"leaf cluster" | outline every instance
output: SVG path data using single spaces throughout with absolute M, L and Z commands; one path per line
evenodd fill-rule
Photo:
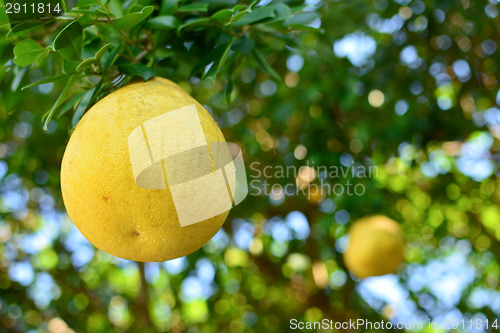
M 180 81 L 198 78 L 211 83 L 218 77 L 223 79 L 228 98 L 235 95 L 234 75 L 242 64 L 261 69 L 273 78 L 279 80 L 281 76 L 269 61 L 273 53 L 284 52 L 297 46 L 297 35 L 303 31 L 318 31 L 312 23 L 320 17 L 316 10 L 297 1 L 283 2 L 273 1 L 261 6 L 257 0 L 247 4 L 233 1 L 199 1 L 165 0 L 161 1 L 135 0 L 124 2 L 117 0 L 81 0 L 72 9 L 60 16 L 43 17 L 15 24 L 6 34 L 6 40 L 2 54 L 2 63 L 8 62 L 2 71 L 24 75 L 18 79 L 24 83 L 23 76 L 36 69 L 44 72 L 40 80 L 27 82 L 18 88 L 24 89 L 60 81 L 66 83 L 52 107 L 43 117 L 45 130 L 54 115 L 61 116 L 69 111 L 73 110 L 72 125 L 76 125 L 86 110 L 99 99 L 136 78 L 147 80 L 157 75 Z M 11 112 L 17 103 L 2 106 L 4 112 Z

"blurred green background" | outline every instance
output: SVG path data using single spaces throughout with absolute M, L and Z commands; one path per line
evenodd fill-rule
M 14 33 L 4 26 L 0 43 L 0 278 L 0 332 L 289 332 L 291 319 L 302 321 L 366 319 L 371 321 L 414 322 L 431 320 L 481 320 L 482 327 L 451 330 L 459 332 L 492 332 L 484 323 L 493 324 L 500 314 L 500 220 L 498 171 L 500 127 L 498 77 L 500 17 L 497 1 L 452 0 L 432 1 L 410 0 L 271 2 L 265 0 L 238 8 L 236 1 L 175 2 L 82 0 L 72 11 L 57 19 Z M 278 185 L 262 196 L 251 192 L 244 202 L 232 210 L 222 230 L 206 246 L 191 255 L 162 263 L 139 263 L 122 260 L 94 248 L 66 216 L 60 193 L 59 175 L 61 159 L 73 126 L 92 103 L 137 76 L 145 76 L 144 67 L 129 69 L 127 62 L 141 65 L 180 84 L 212 113 L 228 140 L 242 146 L 249 182 L 276 184 L 361 184 L 363 195 L 311 195 L 283 193 Z M 406 236 L 405 263 L 397 274 L 358 280 L 346 271 L 342 257 L 347 241 L 347 230 L 355 219 L 372 214 L 383 214 L 398 220 Z M 79 74 L 71 54 L 45 49 L 72 18 L 78 18 L 84 30 L 81 59 L 90 58 L 106 41 L 114 45 L 102 60 Z M 376 166 L 374 177 L 326 177 L 321 173 L 308 173 L 306 177 L 257 177 L 265 167 L 298 167 L 308 165 L 344 168 Z M 155 5 L 152 17 L 171 17 L 129 29 L 106 26 L 106 17 L 121 17 L 148 5 Z M 42 50 L 27 64 L 13 61 L 16 45 L 30 37 Z M 229 22 L 234 14 L 252 6 L 272 9 L 272 13 L 262 10 L 241 24 Z M 62 99 L 68 104 L 57 104 L 44 132 L 43 122 L 72 75 L 76 75 Z M 60 79 L 22 90 L 25 85 L 59 74 Z M 210 16 L 228 8 L 234 12 L 220 20 Z M 181 24 L 191 23 L 191 29 L 180 30 Z

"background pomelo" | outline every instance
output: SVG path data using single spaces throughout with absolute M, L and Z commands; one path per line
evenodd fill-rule
M 349 271 L 358 278 L 364 278 L 372 276 L 378 276 L 397 272 L 398 267 L 403 261 L 404 239 L 399 224 L 395 221 L 385 216 L 380 215 L 376 215 L 362 218 L 354 222 L 349 231 L 349 243 L 346 251 L 344 254 L 344 261 Z

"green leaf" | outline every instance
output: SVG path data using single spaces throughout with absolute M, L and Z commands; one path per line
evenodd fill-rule
M 259 7 L 245 14 L 241 19 L 237 20 L 232 24 L 235 26 L 241 26 L 250 24 L 254 24 L 259 21 L 269 18 L 273 18 L 276 16 L 274 11 L 274 7 L 272 6 L 266 6 L 264 7 Z
M 250 52 L 253 48 L 254 44 L 254 40 L 245 36 L 241 38 L 237 40 L 236 40 L 232 46 L 232 50 L 239 52 L 246 55 L 250 53 Z
M 91 11 L 91 13 L 88 13 L 84 14 L 78 18 L 78 21 L 82 26 L 84 28 L 95 24 L 97 18 L 100 17 L 104 18 L 105 17 L 104 14 L 101 14 L 95 11 Z
M 7 38 L 9 39 L 13 37 L 19 36 L 24 34 L 35 28 L 39 27 L 48 23 L 52 22 L 54 20 L 47 20 L 49 21 L 45 21 L 41 22 L 40 21 L 30 22 L 23 22 L 13 25 L 11 31 L 7 34 Z
M 72 119 L 72 128 L 76 127 L 76 126 L 80 120 L 87 109 L 92 100 L 97 87 L 94 87 L 85 93 L 78 104 L 78 105 L 75 110 Z
M 49 83 L 55 82 L 61 79 L 69 76 L 69 74 L 62 74 L 60 75 L 52 76 L 35 82 L 30 84 L 23 87 L 22 88 L 21 90 L 24 90 L 32 87 Z
M 303 13 L 294 14 L 292 18 L 287 22 L 287 25 L 307 25 L 311 23 L 320 17 L 319 13 L 315 12 L 301 12 Z
M 14 78 L 11 83 L 10 88 L 11 91 L 18 91 L 19 86 L 23 79 L 25 75 L 28 71 L 28 68 L 26 67 L 22 68 L 18 68 L 14 70 Z
M 60 54 L 66 59 L 70 60 L 81 61 L 81 49 L 82 45 L 83 31 L 81 25 L 76 20 L 65 27 L 55 38 L 50 48 Z
M 9 116 L 7 115 L 15 111 L 18 105 L 18 104 L 22 97 L 22 94 L 8 90 L 6 91 L 0 91 L 0 117 L 6 118 L 5 117 Z
M 225 22 L 230 19 L 233 15 L 234 14 L 233 10 L 229 9 L 224 9 L 214 13 L 211 17 L 211 19 L 221 23 L 224 22 Z
M 45 60 L 49 57 L 50 51 L 49 49 L 45 49 L 45 51 L 36 59 L 35 63 L 37 67 L 41 67 Z
M 232 24 L 232 23 L 237 21 L 251 11 L 249 10 L 243 10 L 232 17 L 230 21 L 225 24 L 226 26 Z
M 75 7 L 81 8 L 90 6 L 95 5 L 99 5 L 100 3 L 100 1 L 96 0 L 80 0 L 76 3 Z
M 230 77 L 227 84 L 226 85 L 224 91 L 225 103 L 230 104 L 234 101 L 230 99 L 232 94 L 231 94 L 234 88 L 234 81 L 232 77 Z
M 106 44 L 98 50 L 95 56 L 96 60 L 98 60 L 98 62 L 107 51 L 109 49 L 113 46 L 111 43 L 108 43 Z
M 174 14 L 177 12 L 178 4 L 179 0 L 163 0 L 160 8 L 159 15 L 159 16 L 170 15 Z
M 6 14 L 6 9 L 3 0 L 1 0 L 0 3 L 0 29 L 4 30 L 8 30 L 9 28 L 9 17 L 7 13 Z
M 80 65 L 81 61 L 70 60 L 68 59 L 63 59 L 63 69 L 64 73 L 69 73 L 76 72 L 76 68 Z
M 203 70 L 212 63 L 212 65 L 207 73 L 203 72 L 202 77 L 203 78 L 207 77 L 214 78 L 219 70 L 221 69 L 225 62 L 230 51 L 232 45 L 235 39 L 233 38 L 228 41 L 219 45 L 201 58 L 192 69 L 191 75 L 195 75 Z
M 115 47 L 110 53 L 108 53 L 107 57 L 103 57 L 103 74 L 105 74 L 109 68 L 114 62 L 116 60 L 117 56 L 124 45 L 120 44 L 116 46 Z
M 323 29 L 309 26 L 310 25 L 293 24 L 295 25 L 289 25 L 290 28 L 297 30 L 305 31 L 309 31 L 315 33 L 319 33 L 323 32 Z
M 79 93 L 78 93 L 65 103 L 60 109 L 56 116 L 56 118 L 60 118 L 62 116 L 68 111 L 72 108 L 74 108 L 80 101 L 84 94 L 88 93 L 84 91 Z
M 309 7 L 309 5 L 298 5 L 300 6 L 295 6 L 290 8 L 293 15 L 294 14 L 295 14 L 303 12 L 305 8 Z
M 171 57 L 175 55 L 175 51 L 170 50 L 165 48 L 159 48 L 154 51 L 153 56 L 156 58 L 167 58 Z
M 274 39 L 288 46 L 293 48 L 297 48 L 299 47 L 299 43 L 296 38 L 292 37 L 292 36 L 287 34 L 275 33 L 273 37 L 270 39 Z
M 160 30 L 173 29 L 178 27 L 179 25 L 179 21 L 176 17 L 172 16 L 159 16 L 152 19 L 147 22 L 146 27 L 149 29 L 156 30 Z
M 10 89 L 2 87 L 0 90 L 0 116 L 6 116 L 10 113 L 14 111 L 18 108 L 18 104 L 21 99 L 25 98 L 27 94 L 23 93 L 19 91 L 19 87 L 24 78 L 28 72 L 29 67 L 22 67 L 24 68 L 17 67 L 13 67 L 12 73 L 14 77 L 10 83 Z
M 239 4 L 238 6 L 237 4 L 234 8 L 233 6 L 233 12 L 237 12 L 246 8 L 246 6 L 241 4 Z
M 112 43 L 107 43 L 109 44 L 106 44 L 100 49 L 96 52 L 95 56 L 86 59 L 81 63 L 80 63 L 76 69 L 77 72 L 83 71 L 86 67 L 93 63 L 95 63 L 99 62 L 102 57 L 106 52 L 108 50 L 112 47 Z
M 72 14 L 78 14 L 91 15 L 95 17 L 101 17 L 105 16 L 105 13 L 101 10 L 103 9 L 96 9 L 92 8 L 86 9 L 73 8 L 70 12 Z M 80 21 L 80 19 L 77 20 Z
M 116 29 L 128 31 L 129 30 L 146 19 L 154 10 L 154 6 L 145 6 L 140 12 L 136 12 L 128 14 L 116 19 L 113 25 Z
M 222 54 L 223 52 L 224 47 L 219 45 L 219 46 L 215 48 L 208 53 L 203 56 L 195 65 L 192 69 L 191 74 L 191 75 L 195 75 L 206 68 L 210 63 L 215 63 Z
M 277 80 L 281 80 L 280 76 L 276 71 L 267 61 L 263 55 L 256 49 L 254 49 L 253 52 L 260 67 L 269 75 L 273 78 Z
M 247 8 L 251 9 L 252 11 L 253 9 L 253 7 L 261 1 L 259 0 L 253 0 L 248 6 Z
M 228 105 L 231 105 L 238 96 L 238 89 L 236 85 L 234 83 L 234 79 L 233 75 L 230 75 L 229 79 L 228 77 L 228 82 L 224 89 L 225 101 Z
M 45 52 L 44 48 L 31 39 L 26 39 L 16 44 L 13 51 L 15 56 L 13 62 L 19 66 L 24 67 L 29 65 L 33 63 L 39 56 Z
M 83 62 L 82 62 L 76 67 L 76 71 L 79 72 L 83 71 L 85 68 L 91 64 L 96 62 L 94 57 L 93 57 L 85 59 Z
M 6 67 L 3 67 L 7 61 L 8 61 L 12 58 L 13 50 L 14 45 L 13 45 L 7 41 L 3 41 L 5 42 L 0 42 L 0 73 L 5 73 Z M 0 74 L 0 80 L 2 79 Z
M 196 4 L 192 4 L 179 7 L 177 11 L 180 12 L 207 12 L 208 10 L 209 4 L 207 3 L 194 3 Z
M 126 12 L 127 14 L 131 13 L 140 12 L 144 7 L 144 5 L 139 4 L 141 3 L 136 3 L 139 1 L 137 0 L 132 0 L 132 4 L 128 7 L 126 8 Z
M 196 19 L 192 19 L 185 21 L 187 22 L 181 25 L 177 28 L 177 33 L 181 32 L 184 29 L 188 28 L 192 28 L 196 26 L 204 25 L 208 25 L 210 21 L 210 18 L 194 18 Z
M 102 76 L 99 82 L 95 88 L 90 100 L 90 104 L 91 103 L 96 99 L 98 95 L 101 91 L 104 81 L 105 77 L 103 76 Z
M 205 75 L 203 75 L 203 78 L 215 79 L 216 76 L 219 71 L 223 66 L 229 54 L 232 45 L 234 41 L 234 39 L 232 39 L 229 43 L 220 45 L 216 50 L 217 57 L 213 64 Z
M 287 20 L 291 18 L 291 10 L 286 4 L 282 3 L 279 3 L 274 6 L 275 7 L 276 17 L 271 21 L 274 22 L 280 21 L 284 20 Z
M 120 0 L 110 0 L 106 2 L 106 7 L 108 7 L 111 12 L 115 17 L 119 17 L 124 16 L 124 5 L 122 1 Z
M 66 91 L 69 89 L 73 82 L 75 77 L 73 74 L 69 79 L 60 95 L 49 112 L 44 115 L 44 122 L 43 129 L 44 131 L 48 131 L 48 125 L 55 111 L 63 101 L 66 94 Z
M 66 0 L 60 0 L 61 6 L 62 6 L 62 10 L 63 12 L 67 12 L 68 10 L 66 3 Z
M 152 77 L 156 76 L 156 75 L 155 71 L 151 68 L 145 65 L 139 64 L 128 64 L 120 66 L 117 68 L 123 73 L 129 75 L 133 75 L 142 77 L 145 81 L 146 81 Z

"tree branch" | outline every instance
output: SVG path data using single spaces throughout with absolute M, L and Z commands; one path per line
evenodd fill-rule
M 138 266 L 140 274 L 140 284 L 141 284 L 139 293 L 135 301 L 135 314 L 136 318 L 135 325 L 137 327 L 141 327 L 141 331 L 147 331 L 146 327 L 147 328 L 152 328 L 152 324 L 149 312 L 148 304 L 149 302 L 148 287 L 145 275 L 145 264 L 142 262 L 138 262 Z

